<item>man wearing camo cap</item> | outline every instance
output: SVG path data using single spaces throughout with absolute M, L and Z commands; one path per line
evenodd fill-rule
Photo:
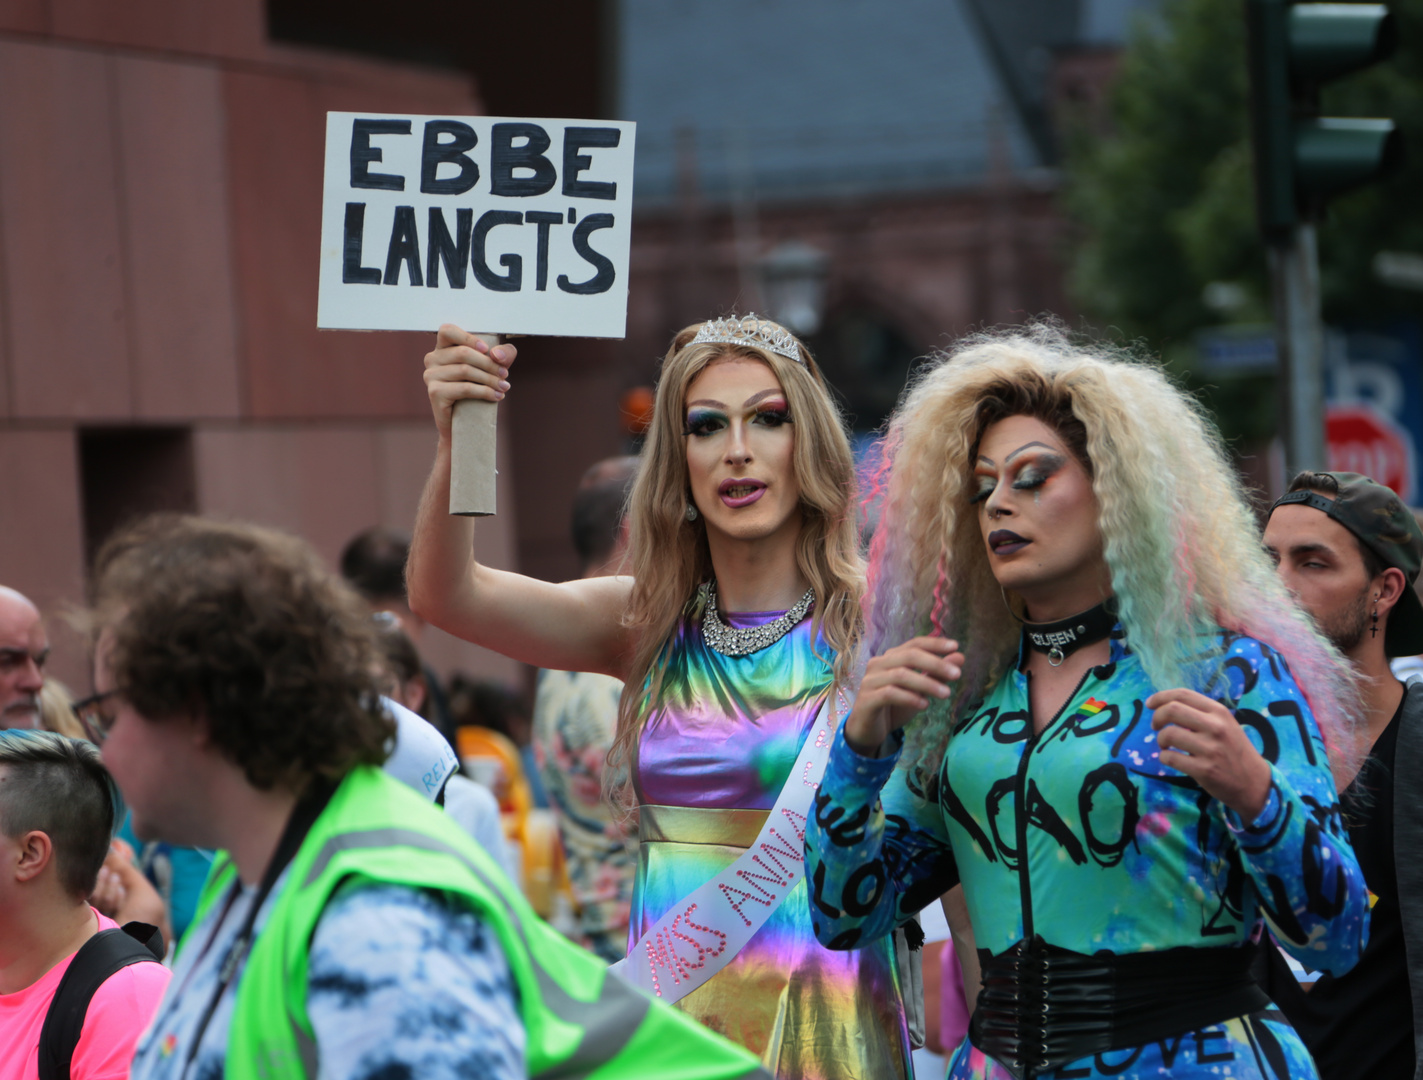
M 1393 491 L 1358 473 L 1303 472 L 1272 508 L 1263 537 L 1283 580 L 1331 642 L 1352 661 L 1360 677 L 1360 749 L 1369 753 L 1354 779 L 1341 794 L 1340 804 L 1371 895 L 1371 928 L 1368 944 L 1357 965 L 1342 977 L 1321 976 L 1305 994 L 1277 949 L 1268 952 L 1269 969 L 1261 980 L 1314 1054 L 1322 1080 L 1368 1077 L 1378 1080 L 1411 1080 L 1422 1075 L 1418 1045 L 1423 1028 L 1423 838 L 1423 678 L 1401 683 L 1390 670 L 1389 659 L 1423 653 L 1423 605 L 1413 587 L 1423 563 L 1423 535 L 1412 513 Z

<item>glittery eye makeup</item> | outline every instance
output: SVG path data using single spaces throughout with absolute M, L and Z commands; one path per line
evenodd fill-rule
M 1016 490 L 1032 490 L 1040 487 L 1066 465 L 1066 459 L 1059 455 L 1051 453 L 1043 453 L 1023 466 L 1017 474 L 1012 486 Z
M 779 427 L 792 421 L 788 406 L 784 400 L 778 399 L 772 399 L 758 404 L 751 418 L 754 423 L 769 427 Z
M 688 409 L 683 434 L 700 437 L 708 436 L 730 427 L 730 420 L 726 412 L 716 409 L 695 406 Z M 760 401 L 745 413 L 745 423 L 761 427 L 774 429 L 793 422 L 787 404 L 783 399 L 778 397 Z
M 1012 490 L 1033 491 L 1039 489 L 1068 463 L 1065 457 L 1051 451 L 1044 451 L 1023 462 L 1017 469 L 1011 484 Z M 990 497 L 999 483 L 998 473 L 975 473 L 973 481 L 975 485 L 974 492 L 969 501 L 971 505 L 982 503 Z M 1011 454 L 1008 468 L 1013 469 Z M 985 461 L 979 468 L 989 467 Z
M 723 429 L 727 426 L 727 416 L 720 411 L 703 408 L 691 408 L 688 412 L 684 427 L 684 435 L 704 437 Z

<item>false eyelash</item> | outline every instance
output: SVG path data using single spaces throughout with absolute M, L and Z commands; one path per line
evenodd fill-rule
M 1012 486 L 1016 490 L 1031 490 L 1042 485 L 1062 468 L 1065 463 L 1061 458 L 1044 458 L 1024 468 L 1017 476 Z
M 691 418 L 683 423 L 683 435 L 700 435 L 709 434 L 713 429 L 712 425 L 724 425 L 725 421 L 723 417 L 717 414 L 696 414 Z

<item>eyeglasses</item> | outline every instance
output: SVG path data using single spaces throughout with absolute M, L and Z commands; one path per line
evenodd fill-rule
M 116 713 L 111 709 L 105 709 L 105 703 L 121 692 L 116 688 L 105 692 L 94 694 L 71 704 L 71 710 L 93 743 L 100 744 L 106 739 L 117 718 Z

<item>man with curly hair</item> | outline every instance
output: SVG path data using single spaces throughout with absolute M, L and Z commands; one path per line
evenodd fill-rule
M 96 561 L 96 599 L 91 620 L 96 663 L 91 725 L 103 739 L 103 755 L 131 806 L 138 835 L 220 850 L 193 924 L 178 947 L 173 983 L 133 1060 L 134 1080 L 301 1080 L 417 1076 L 434 1080 L 475 1075 L 496 1080 L 544 1073 L 727 1078 L 754 1074 L 754 1059 L 610 977 L 602 965 L 542 924 L 484 851 L 428 801 L 382 771 L 394 727 L 379 701 L 377 649 L 367 609 L 302 541 L 269 530 L 187 517 L 159 517 L 139 523 L 107 542 Z

